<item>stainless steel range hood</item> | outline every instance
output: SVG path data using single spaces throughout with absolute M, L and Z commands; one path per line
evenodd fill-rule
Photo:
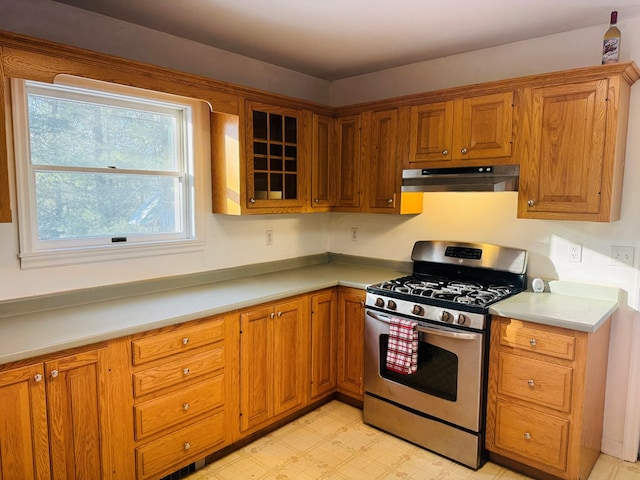
M 518 191 L 519 165 L 497 165 L 495 166 L 461 167 L 418 169 L 409 169 L 403 170 L 402 187 L 402 192 L 446 192 L 450 191 L 471 192 L 494 191 Z

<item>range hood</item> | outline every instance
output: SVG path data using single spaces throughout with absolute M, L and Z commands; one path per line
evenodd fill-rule
M 519 165 L 497 165 L 495 166 L 453 167 L 445 168 L 413 169 L 403 169 L 402 192 L 447 192 L 451 191 L 468 192 L 497 191 L 518 191 Z

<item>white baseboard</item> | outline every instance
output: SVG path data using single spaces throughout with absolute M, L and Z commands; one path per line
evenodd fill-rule
M 622 457 L 623 447 L 622 442 L 607 439 L 603 437 L 601 447 L 601 452 L 616 458 L 623 459 Z

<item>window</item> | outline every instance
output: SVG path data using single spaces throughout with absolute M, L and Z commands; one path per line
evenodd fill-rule
M 200 122 L 202 105 L 197 101 L 98 82 L 82 80 L 80 86 L 18 81 L 12 83 L 18 188 L 18 215 L 20 226 L 20 256 L 23 267 L 91 261 L 120 256 L 138 256 L 197 243 L 194 152 L 203 140 L 194 138 L 194 132 L 203 132 L 203 128 L 194 128 L 194 118 Z

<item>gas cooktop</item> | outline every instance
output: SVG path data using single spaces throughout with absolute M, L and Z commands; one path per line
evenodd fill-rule
M 435 276 L 411 275 L 370 286 L 368 290 L 374 293 L 384 294 L 398 298 L 420 302 L 431 300 L 439 300 L 464 305 L 475 305 L 484 307 L 520 291 L 515 285 L 501 285 L 476 281 L 451 279 Z

